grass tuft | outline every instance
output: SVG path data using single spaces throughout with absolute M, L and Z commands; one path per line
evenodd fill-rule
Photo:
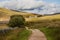
M 47 38 L 47 40 L 60 40 L 60 27 L 57 27 L 53 28 L 55 27 L 50 28 L 49 26 L 49 28 L 43 27 L 39 29 L 43 32 L 44 32 Z
M 29 35 L 30 37 L 31 31 L 25 29 L 23 30 L 22 30 L 15 36 L 10 39 L 11 40 L 28 40 Z

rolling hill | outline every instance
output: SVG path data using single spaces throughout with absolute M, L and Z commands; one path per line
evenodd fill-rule
M 45 16 L 34 18 L 26 18 L 26 21 L 31 22 L 38 22 L 42 20 L 53 20 L 60 19 L 60 14 L 56 14 L 56 15 Z
M 56 15 L 49 15 L 49 16 L 44 16 L 44 15 L 42 16 L 37 14 L 33 14 L 33 13 L 27 13 L 27 12 L 16 12 L 16 11 L 12 11 L 13 10 L 5 9 L 5 8 L 0 8 L 0 21 L 4 22 L 9 21 L 9 19 L 11 15 L 17 14 L 16 15 L 23 15 L 25 18 L 27 22 L 39 22 L 39 21 L 42 22 L 42 23 L 39 24 L 39 27 L 41 25 L 41 26 L 46 26 L 47 24 L 55 24 L 51 22 L 51 23 L 48 22 L 47 21 L 49 21 L 50 20 L 60 19 L 60 14 L 56 14 Z M 5 28 L 8 28 L 5 24 L 4 25 L 2 24 L 2 25 L 0 25 L 0 29 L 4 29 L 4 26 Z M 60 26 L 59 21 L 55 22 L 58 23 Z M 29 16 L 32 16 L 32 17 L 29 17 Z M 35 16 L 37 16 L 36 18 Z M 46 21 L 46 20 L 48 20 Z M 28 18 L 27 17 L 28 17 Z M 44 21 L 44 22 L 43 21 Z M 47 23 L 46 22 L 47 22 Z M 35 24 L 36 24 L 36 23 Z M 5 26 L 6 26 L 6 27 Z
M 4 8 L 0 8 L 0 21 L 6 21 L 10 19 L 8 18 L 12 15 L 21 15 L 25 17 L 34 16 L 36 16 L 36 14 L 24 12 L 18 12 L 14 11 Z
M 29 15 L 34 15 L 32 13 L 22 12 L 18 12 L 14 11 L 4 8 L 0 8 L 0 12 L 8 15 L 14 15 L 15 14 L 24 15 L 28 16 Z
M 29 17 L 30 18 L 25 18 L 26 20 L 27 21 L 32 22 L 36 22 L 42 20 L 51 20 L 56 19 L 60 19 L 60 14 L 52 15 L 48 16 L 36 17 L 35 16 L 39 15 L 37 14 L 30 13 L 24 12 L 18 12 L 7 9 L 3 8 L 0 8 L 0 21 L 3 21 L 1 20 L 5 21 L 9 20 L 9 18 L 10 16 L 15 14 L 18 15 L 23 15 L 25 17 Z M 28 16 L 33 16 L 31 17 Z M 41 16 L 41 15 L 40 14 L 40 16 Z

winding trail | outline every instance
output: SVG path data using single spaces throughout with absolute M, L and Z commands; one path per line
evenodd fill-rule
M 33 32 L 32 33 L 29 38 L 28 40 L 47 40 L 44 34 L 44 33 L 37 29 L 29 29 Z

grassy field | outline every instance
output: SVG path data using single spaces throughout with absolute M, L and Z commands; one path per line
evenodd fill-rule
M 32 32 L 23 28 L 21 29 L 22 28 L 17 28 L 19 29 L 12 30 L 5 34 L 1 34 L 0 32 L 0 40 L 28 40 L 28 38 L 31 33 Z
M 38 22 L 44 20 L 42 21 L 47 20 L 55 20 L 60 19 L 60 14 L 57 14 L 57 15 L 45 16 L 33 18 L 26 18 L 26 21 L 29 22 Z
M 55 27 L 51 28 L 50 27 L 48 28 L 44 27 L 39 29 L 44 33 L 45 33 L 45 34 L 47 38 L 47 40 L 60 40 L 60 27 L 56 27 L 55 29 Z
M 0 30 L 10 28 L 5 24 L 0 24 Z
M 58 15 L 45 16 L 41 17 L 29 18 L 25 18 L 27 23 L 26 25 L 27 27 L 41 30 L 43 33 L 44 31 L 44 33 L 46 36 L 48 40 L 60 40 L 60 14 L 56 14 Z M 32 32 L 25 29 L 21 30 L 19 29 L 15 29 L 17 30 L 13 30 L 10 34 L 9 32 L 9 35 L 5 36 L 6 35 L 2 36 L 3 39 L 0 40 L 6 40 L 4 39 L 9 40 L 28 40 L 28 37 L 31 33 Z M 16 12 L 6 9 L 4 9 L 0 8 L 1 9 L 0 12 L 4 13 L 4 15 L 3 14 L 1 18 L 0 16 L 0 20 L 4 20 L 2 21 L 6 20 L 10 20 L 9 19 L 10 16 L 15 14 L 27 16 L 28 15 L 29 16 L 33 15 L 28 13 L 22 12 Z M 6 25 L 1 26 L 3 25 L 0 26 L 1 29 L 6 28 Z M 7 15 L 7 16 L 3 16 L 5 15 Z M 2 37 L 0 37 L 0 38 L 1 38 Z
M 42 30 L 40 31 L 44 32 L 45 36 L 46 34 L 47 40 L 60 40 L 60 19 L 54 19 L 52 20 L 41 20 L 38 22 L 28 22 L 27 26 L 30 28 Z
M 44 31 L 45 36 L 46 34 L 47 40 L 60 40 L 60 14 L 57 15 L 47 16 L 46 16 L 35 18 L 26 18 L 27 24 L 29 25 L 26 25 L 30 28 L 38 29 L 42 31 L 43 33 Z
M 25 18 L 31 16 L 36 16 L 32 13 L 24 12 L 18 12 L 7 9 L 4 8 L 0 8 L 0 21 L 8 21 L 9 20 L 11 15 L 21 15 Z
M 6 15 L 10 16 L 16 14 L 26 16 L 34 16 L 34 14 L 26 12 L 18 12 L 14 11 L 4 8 L 0 8 L 0 13 L 1 15 L 0 16 L 5 16 Z
M 31 31 L 26 30 L 22 30 L 24 31 L 19 32 L 17 36 L 16 35 L 16 39 L 13 40 L 28 40 L 29 35 L 30 37 Z
M 60 19 L 56 19 L 58 20 L 41 20 L 38 22 L 27 22 L 27 26 L 31 28 L 35 28 L 46 27 L 60 27 Z

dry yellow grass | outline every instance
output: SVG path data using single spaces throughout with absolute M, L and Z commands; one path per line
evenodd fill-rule
M 1 11 L 0 15 L 1 13 L 5 14 L 1 17 L 0 16 L 0 20 L 8 20 L 10 16 L 15 14 L 19 15 L 28 16 L 34 16 L 34 14 L 25 12 L 17 12 L 9 10 L 4 8 L 0 8 L 0 13 Z M 38 17 L 26 18 L 25 17 L 26 21 L 30 21 L 28 22 L 32 21 L 34 22 L 35 21 L 46 20 L 59 19 L 60 19 L 60 14 L 56 15 L 48 16 Z
M 2 17 L 0 17 L 0 21 L 8 21 L 11 15 L 17 14 L 17 15 L 30 16 L 34 16 L 34 14 L 25 12 L 17 12 L 9 10 L 4 8 L 0 8 L 0 12 L 3 13 Z M 32 17 L 28 18 L 24 18 L 27 20 L 25 21 L 32 22 L 39 22 L 41 20 L 51 20 L 56 19 L 60 19 L 60 14 L 56 14 L 58 15 L 45 16 L 39 17 L 34 17 L 30 18 Z
M 28 16 L 34 15 L 35 14 L 24 12 L 18 12 L 12 11 L 8 9 L 2 8 L 0 8 L 0 12 L 8 15 L 12 15 L 16 14 Z
M 29 16 L 34 16 L 34 14 L 25 12 L 18 12 L 12 11 L 8 9 L 4 8 L 0 8 L 0 21 L 9 21 L 11 15 L 18 15 Z M 0 25 L 0 29 L 4 29 L 8 27 L 5 25 Z
M 1 25 L 0 26 L 0 30 L 5 29 L 7 29 L 9 27 L 5 24 Z
M 60 14 L 56 14 L 58 15 L 46 16 L 34 18 L 26 18 L 26 21 L 31 22 L 39 22 L 41 20 L 51 20 L 56 19 L 60 19 Z
M 9 19 L 11 15 L 23 15 L 24 17 L 27 16 L 27 17 L 30 16 L 36 16 L 34 14 L 25 12 L 18 12 L 12 11 L 8 9 L 2 8 L 0 8 L 0 21 L 4 21 L 9 20 Z

